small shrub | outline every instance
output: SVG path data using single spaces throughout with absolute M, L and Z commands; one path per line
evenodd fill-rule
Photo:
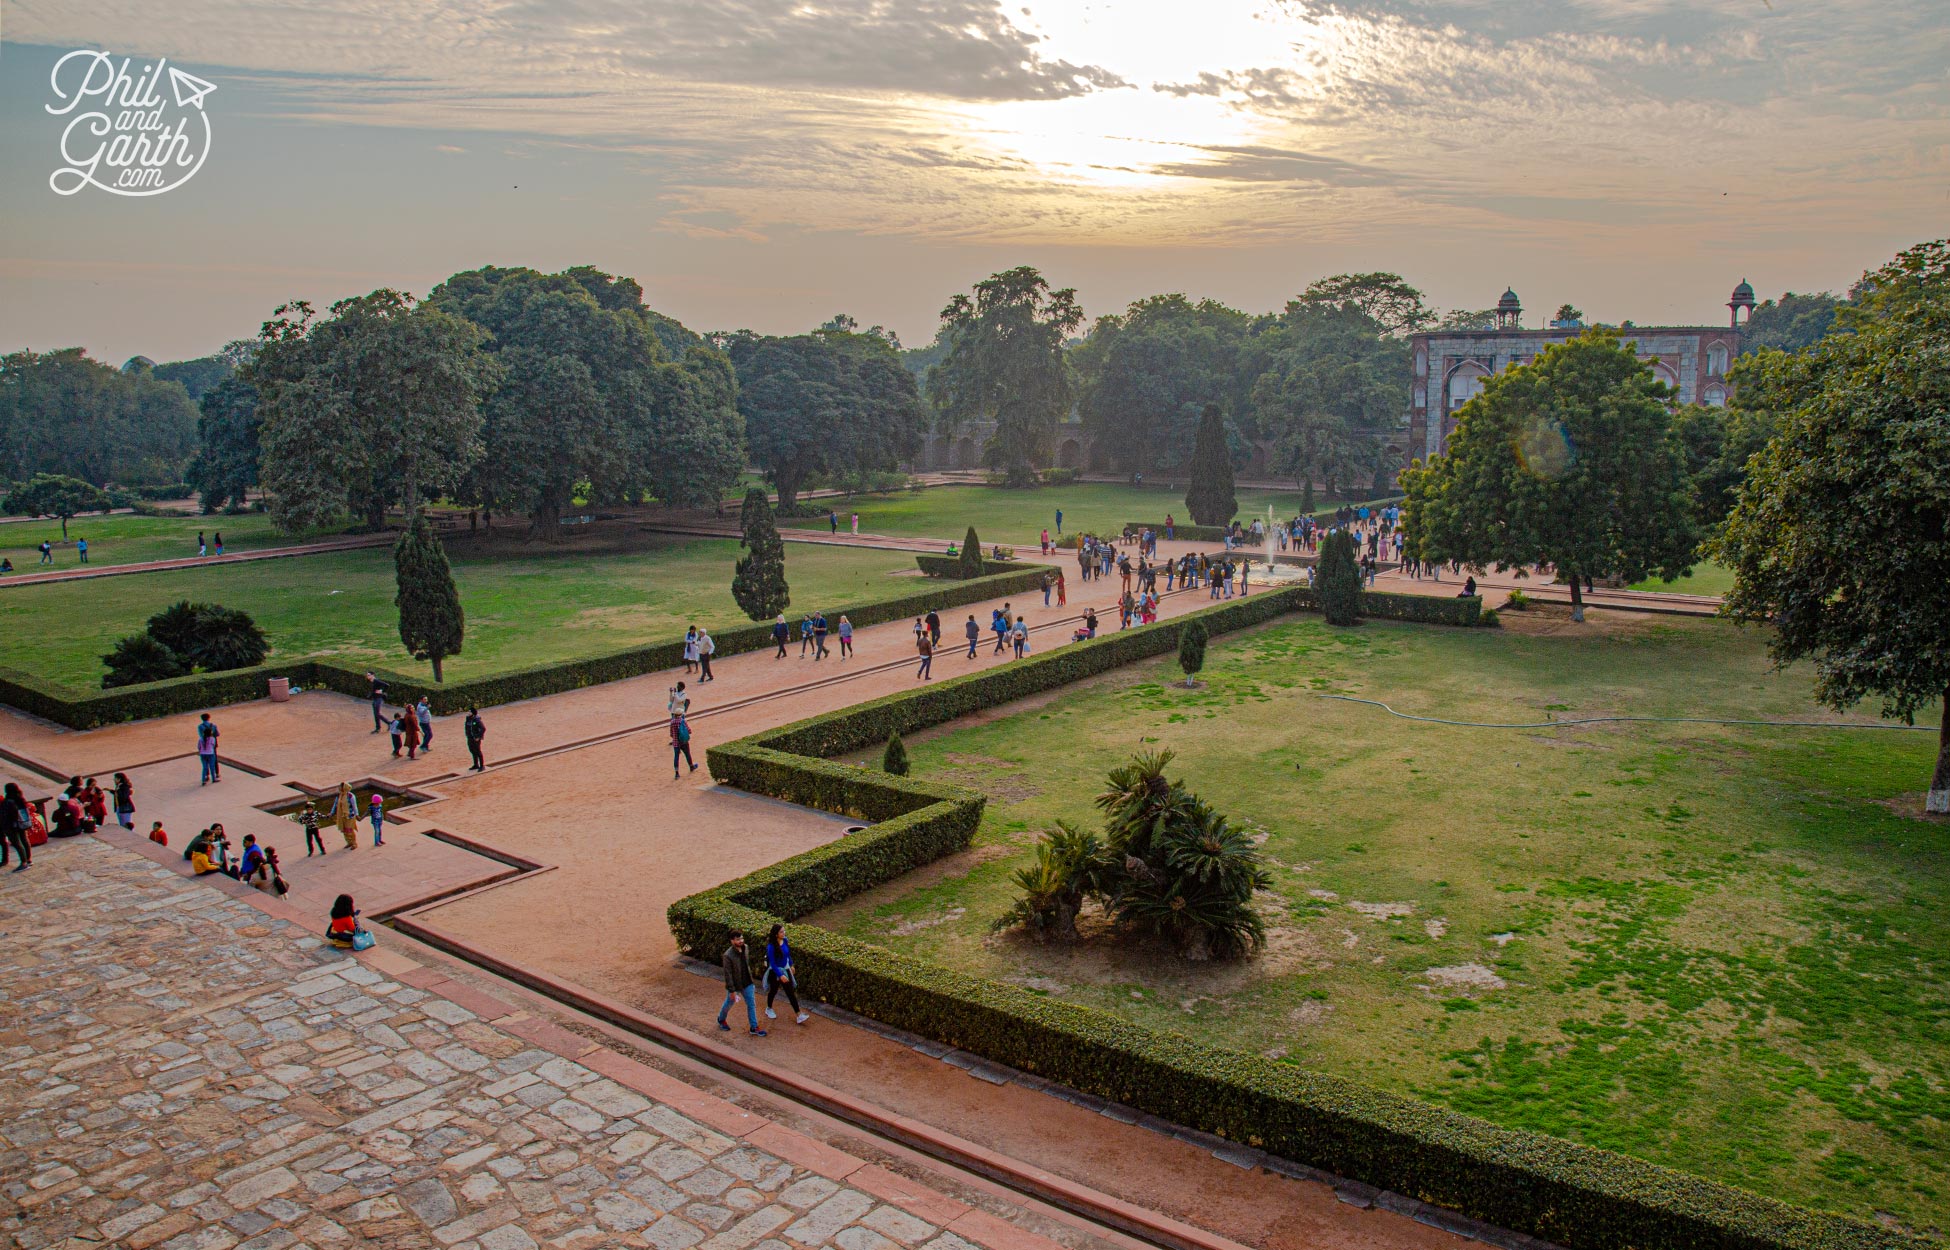
M 1500 628 L 1497 610 L 1493 609 L 1483 610 L 1478 619 L 1478 624 L 1483 627 L 1494 628 Z
M 102 657 L 109 670 L 100 683 L 107 689 L 185 676 L 190 672 L 190 666 L 183 656 L 145 633 L 127 636 L 119 641 L 113 651 Z
M 883 771 L 894 776 L 908 776 L 911 770 L 910 759 L 898 731 L 889 735 L 883 757 Z
M 1114 868 L 1113 859 L 1099 837 L 1061 820 L 1054 830 L 1046 832 L 1035 847 L 1035 861 L 1011 874 L 1022 894 L 1009 909 L 991 925 L 995 933 L 1021 925 L 1039 942 L 1051 939 L 1078 941 L 1076 921 L 1086 897 L 1099 893 L 1109 882 Z
M 269 650 L 267 638 L 246 612 L 211 605 L 203 609 L 197 638 L 183 654 L 200 668 L 210 673 L 253 667 L 263 662 Z
M 1323 614 L 1329 625 L 1350 626 L 1358 623 L 1362 600 L 1362 577 L 1356 561 L 1353 536 L 1345 530 L 1335 530 L 1327 536 L 1321 547 L 1316 582 L 1316 588 Z
M 1512 589 L 1502 607 L 1510 610 L 1523 611 L 1528 609 L 1534 601 L 1520 589 Z
M 962 570 L 962 579 L 970 579 L 981 576 L 983 572 L 984 560 L 980 540 L 974 527 L 970 525 L 967 530 L 959 554 Z
M 1195 675 L 1202 669 L 1208 641 L 1208 633 L 1203 620 L 1193 619 L 1181 630 L 1179 639 L 1178 662 L 1186 677 L 1186 686 L 1191 686 Z

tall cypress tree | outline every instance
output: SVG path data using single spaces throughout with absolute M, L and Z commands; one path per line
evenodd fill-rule
M 1195 524 L 1203 526 L 1223 526 L 1229 524 L 1237 511 L 1232 463 L 1226 441 L 1223 419 L 1217 404 L 1208 403 L 1204 408 L 1197 431 L 1189 485 L 1184 502 Z
M 1327 623 L 1338 626 L 1350 626 L 1358 623 L 1362 581 L 1361 572 L 1356 561 L 1354 540 L 1349 531 L 1338 529 L 1329 534 L 1321 547 L 1316 580 L 1316 592 Z
M 461 653 L 464 636 L 464 615 L 445 549 L 424 515 L 416 513 L 396 543 L 395 552 L 399 629 L 402 642 L 415 659 L 431 661 L 435 682 L 443 681 L 443 659 Z
M 973 525 L 968 527 L 959 555 L 960 569 L 959 576 L 963 579 L 970 579 L 982 576 L 985 567 L 980 540 Z
M 749 553 L 737 562 L 730 590 L 740 607 L 753 621 L 765 621 L 783 611 L 789 604 L 789 590 L 785 575 L 783 543 L 778 534 L 771 507 L 763 489 L 751 488 L 747 492 L 741 508 L 742 545 Z

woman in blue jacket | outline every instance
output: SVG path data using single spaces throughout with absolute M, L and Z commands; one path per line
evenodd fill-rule
M 793 966 L 790 945 L 784 934 L 783 925 L 775 923 L 770 929 L 765 948 L 765 955 L 769 981 L 766 998 L 766 1018 L 777 1019 L 773 1005 L 779 991 L 782 987 L 796 1016 L 796 1023 L 804 1025 L 810 1017 L 802 1008 L 796 994 L 796 972 Z

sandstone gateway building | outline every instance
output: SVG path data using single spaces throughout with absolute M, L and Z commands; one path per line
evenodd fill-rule
M 1455 424 L 1455 410 L 1482 389 L 1486 379 L 1512 365 L 1529 364 L 1550 345 L 1571 339 L 1584 330 L 1583 324 L 1558 322 L 1539 329 L 1523 329 L 1521 303 L 1513 290 L 1506 290 L 1496 306 L 1494 329 L 1426 332 L 1412 336 L 1412 383 L 1409 438 L 1403 461 L 1442 454 Z M 1740 350 L 1742 314 L 1751 315 L 1756 300 L 1751 286 L 1743 279 L 1731 293 L 1729 326 L 1621 327 L 1622 337 L 1675 393 L 1678 404 L 1724 405 L 1730 390 L 1724 376 Z

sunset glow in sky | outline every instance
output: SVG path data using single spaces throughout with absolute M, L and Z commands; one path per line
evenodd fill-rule
M 329 300 L 386 284 L 422 294 L 448 273 L 488 262 L 554 268 L 586 262 L 639 278 L 652 304 L 698 328 L 805 329 L 841 309 L 924 344 L 948 295 L 995 269 L 1035 263 L 1096 315 L 1161 290 L 1269 309 L 1324 272 L 1396 269 L 1445 307 L 1483 307 L 1513 284 L 1536 319 L 1566 299 L 1598 319 L 1718 323 L 1729 287 L 1744 276 L 1762 293 L 1833 288 L 1950 222 L 1950 25 L 1938 0 L 1358 0 L 1332 5 L 1305 0 L 833 0 L 329 0 L 297 6 L 249 0 L 17 0 L 7 5 L 0 57 L 0 216 L 0 350 L 80 344 L 106 359 L 197 355 L 252 332 L 281 299 Z M 78 46 L 175 63 L 210 82 L 211 157 L 187 185 L 147 200 L 49 191 L 61 121 L 45 112 L 54 60 Z

